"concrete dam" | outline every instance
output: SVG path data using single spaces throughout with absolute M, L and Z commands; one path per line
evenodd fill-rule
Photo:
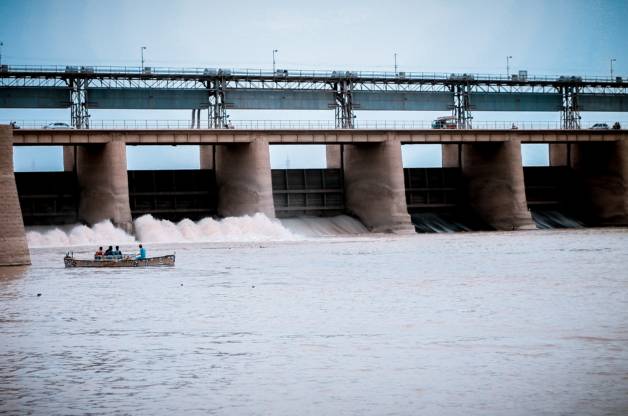
M 415 232 L 411 216 L 434 212 L 472 218 L 491 230 L 536 229 L 530 210 L 539 207 L 570 212 L 591 226 L 628 225 L 628 133 L 620 130 L 495 131 L 469 130 L 301 130 L 278 131 L 217 129 L 205 130 L 77 130 L 13 129 L 9 126 L 0 126 L 0 157 L 2 200 L 0 215 L 0 265 L 30 263 L 24 225 L 94 224 L 109 219 L 118 227 L 131 232 L 133 218 L 146 214 L 176 221 L 184 218 L 197 219 L 209 216 L 229 217 L 262 213 L 271 218 L 349 214 L 357 218 L 370 230 L 376 232 Z M 145 145 L 201 145 L 201 169 L 174 171 L 127 171 L 126 145 Z M 327 169 L 270 169 L 269 144 L 327 144 Z M 64 172 L 43 172 L 13 173 L 12 146 L 64 146 Z M 438 142 L 443 148 L 443 168 L 402 168 L 401 145 Z M 521 143 L 550 143 L 550 167 L 522 167 Z

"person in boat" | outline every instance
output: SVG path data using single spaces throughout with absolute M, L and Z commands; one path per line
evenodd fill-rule
M 139 246 L 139 252 L 137 256 L 136 257 L 137 260 L 144 259 L 146 259 L 146 252 L 145 247 L 144 249 L 141 243 Z
M 104 254 L 103 249 L 103 247 L 99 247 L 99 248 L 96 252 L 94 256 L 95 260 L 97 260 L 101 259 Z
M 114 252 L 113 250 L 113 255 L 117 257 L 118 258 L 122 258 L 123 256 L 121 251 L 120 250 L 119 246 L 116 246 Z
M 104 255 L 107 257 L 112 256 L 113 254 L 113 247 L 111 246 L 110 245 L 106 251 L 105 251 Z

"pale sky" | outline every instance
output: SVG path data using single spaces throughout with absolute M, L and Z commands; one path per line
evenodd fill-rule
M 611 58 L 615 58 L 614 72 L 628 77 L 628 1 L 537 0 L 511 1 L 312 1 L 237 2 L 180 0 L 176 1 L 0 0 L 0 38 L 3 64 L 55 64 L 140 66 L 140 46 L 146 46 L 146 66 L 272 68 L 272 49 L 279 49 L 277 64 L 279 68 L 306 69 L 393 70 L 393 54 L 397 52 L 400 71 L 506 73 L 506 56 L 512 55 L 511 70 L 526 69 L 532 75 L 552 74 L 609 75 Z M 162 161 L 165 167 L 198 167 L 197 149 L 178 148 L 129 149 L 129 167 L 133 169 Z M 273 167 L 282 167 L 289 158 L 291 167 L 324 166 L 324 148 L 311 146 L 306 148 L 272 148 Z M 305 119 L 333 120 L 333 111 L 230 111 L 232 120 Z M 46 169 L 60 166 L 60 151 L 53 149 L 19 149 L 16 156 L 16 168 Z M 125 111 L 91 110 L 92 120 L 125 119 L 189 119 L 190 113 L 178 111 Z M 69 120 L 69 110 L 38 110 L 0 109 L 0 120 Z M 359 120 L 429 120 L 444 114 L 427 112 L 364 112 L 356 112 Z M 559 120 L 559 113 L 476 113 L 473 120 Z M 416 149 L 404 149 L 405 165 L 439 165 L 439 150 L 434 148 Z M 597 121 L 628 123 L 626 114 L 583 113 L 583 127 Z M 546 157 L 543 150 L 528 148 L 523 151 L 529 163 L 541 163 Z

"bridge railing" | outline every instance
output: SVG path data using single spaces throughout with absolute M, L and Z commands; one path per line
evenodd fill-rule
M 134 76 L 143 75 L 149 77 L 153 75 L 192 76 L 220 76 L 241 78 L 254 77 L 274 78 L 278 80 L 294 78 L 309 78 L 318 79 L 340 78 L 400 80 L 419 80 L 423 79 L 438 80 L 472 81 L 476 80 L 487 81 L 569 81 L 596 82 L 615 82 L 619 79 L 626 80 L 626 76 L 616 76 L 564 75 L 526 75 L 522 77 L 516 74 L 449 73 L 437 72 L 397 71 L 396 72 L 380 71 L 324 70 L 278 69 L 274 71 L 265 69 L 192 67 L 186 68 L 164 67 L 104 66 L 65 65 L 1 65 L 0 70 L 0 79 L 7 74 L 11 76 L 32 73 L 42 73 L 54 75 L 109 75 Z
M 90 129 L 118 129 L 123 130 L 146 129 L 206 129 L 210 128 L 207 120 L 201 121 L 199 125 L 194 125 L 188 120 L 90 120 Z M 332 130 L 337 129 L 334 120 L 233 120 L 224 128 L 266 130 L 295 129 L 306 130 Z M 557 121 L 474 121 L 470 129 L 508 130 L 514 129 L 533 130 L 557 130 L 562 128 L 561 123 Z M 357 120 L 354 124 L 354 129 L 396 130 L 413 129 L 432 129 L 432 121 L 426 120 Z M 10 121 L 0 121 L 0 124 L 14 124 L 16 128 L 41 129 L 63 129 L 72 128 L 68 121 L 48 120 L 18 120 Z M 603 123 L 610 127 L 613 125 L 607 121 L 591 122 L 582 128 L 588 128 L 598 123 Z M 624 128 L 628 123 L 624 123 Z

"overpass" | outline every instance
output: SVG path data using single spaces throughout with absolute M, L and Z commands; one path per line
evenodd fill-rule
M 450 209 L 471 213 L 491 228 L 501 230 L 535 229 L 529 208 L 537 204 L 556 206 L 564 203 L 577 208 L 591 225 L 628 225 L 628 132 L 620 130 L 595 131 L 591 130 L 503 130 L 359 130 L 355 129 L 282 131 L 217 129 L 199 130 L 79 130 L 13 129 L 9 126 L 0 126 L 0 252 L 0 265 L 29 263 L 23 219 L 60 214 L 89 225 L 106 219 L 131 232 L 133 217 L 146 213 L 187 215 L 191 212 L 201 215 L 238 216 L 260 212 L 270 217 L 300 214 L 319 215 L 345 213 L 355 216 L 371 230 L 381 232 L 408 232 L 413 230 L 410 216 L 429 209 Z M 126 145 L 201 145 L 201 173 L 167 173 L 158 178 L 155 173 L 139 171 L 127 172 Z M 26 175 L 13 173 L 12 146 L 37 146 L 62 145 L 66 150 L 64 164 L 68 172 L 52 179 L 43 174 Z M 328 169 L 275 171 L 270 168 L 269 144 L 327 144 Z M 443 143 L 443 169 L 403 169 L 400 145 L 416 143 Z M 523 168 L 521 158 L 521 143 L 550 143 L 551 167 L 547 170 L 532 172 Z M 68 183 L 60 194 L 50 195 L 61 182 Z M 157 189 L 156 184 L 168 177 L 168 189 Z
M 1 65 L 0 70 L 0 108 L 69 108 L 74 128 L 88 128 L 90 124 L 89 110 L 98 109 L 165 109 L 192 110 L 192 123 L 200 125 L 200 110 L 207 110 L 207 121 L 210 128 L 226 127 L 230 109 L 257 110 L 334 110 L 337 128 L 353 128 L 355 123 L 355 111 L 447 111 L 455 117 L 458 129 L 472 126 L 473 112 L 491 111 L 560 112 L 562 127 L 573 129 L 580 128 L 580 112 L 628 112 L 628 77 L 592 77 L 573 75 L 533 76 L 524 71 L 509 76 L 490 74 L 350 71 L 342 70 L 316 71 L 279 69 L 275 71 L 221 68 L 176 68 L 72 66 L 48 66 Z

